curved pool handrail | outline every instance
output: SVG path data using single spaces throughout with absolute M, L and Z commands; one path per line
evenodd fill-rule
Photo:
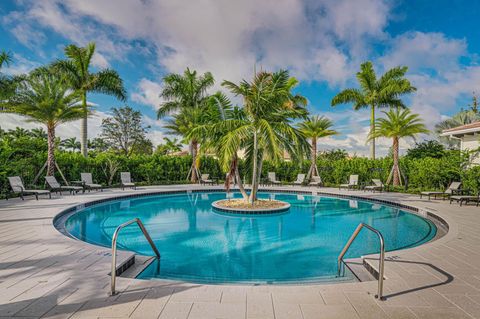
M 119 233 L 123 228 L 134 223 L 138 223 L 137 224 L 150 245 L 155 254 L 157 259 L 160 259 L 160 254 L 158 250 L 148 232 L 139 218 L 135 218 L 131 220 L 121 224 L 116 229 L 112 238 L 112 253 L 111 276 L 111 296 L 116 294 L 115 288 L 116 280 L 116 261 L 117 241 Z
M 384 268 L 384 258 L 385 254 L 384 239 L 380 231 L 369 225 L 364 223 L 360 223 L 355 230 L 338 257 L 337 264 L 338 267 L 337 272 L 337 276 L 340 276 L 343 258 L 353 242 L 364 227 L 377 235 L 379 239 L 380 245 L 380 256 L 379 260 L 378 281 L 378 291 L 376 296 L 374 297 L 380 299 L 378 300 L 383 300 L 383 290 Z

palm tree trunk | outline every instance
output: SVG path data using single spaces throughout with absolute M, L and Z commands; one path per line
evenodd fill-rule
M 393 184 L 394 186 L 398 186 L 400 185 L 399 166 L 399 141 L 398 137 L 394 137 L 393 140 Z
M 82 92 L 82 104 L 84 113 L 84 117 L 81 120 L 80 133 L 81 153 L 84 157 L 87 157 L 88 153 L 87 148 L 87 117 L 88 113 L 87 106 L 87 101 L 86 92 Z
M 191 173 L 191 177 L 190 181 L 193 183 L 194 183 L 198 182 L 197 169 L 197 164 L 196 166 L 197 159 L 198 147 L 198 143 L 196 140 L 192 140 L 192 160 Z
M 373 103 L 371 106 L 371 114 L 370 133 L 372 136 L 375 132 L 375 106 Z M 370 148 L 370 157 L 371 159 L 375 159 L 375 139 L 374 137 L 371 141 Z
M 312 137 L 312 141 L 311 160 L 311 168 L 312 176 L 316 176 L 317 174 L 316 166 L 317 148 L 317 139 L 316 137 Z
M 48 124 L 47 127 L 47 136 L 48 134 L 47 141 L 48 145 L 47 154 L 47 176 L 52 176 L 54 175 L 55 165 L 55 156 L 54 152 L 55 148 L 55 129 L 54 125 Z
M 241 178 L 238 165 L 238 158 L 236 155 L 234 158 L 234 170 L 235 178 L 238 184 L 239 190 L 242 195 L 244 199 L 244 200 L 248 200 L 248 195 L 245 190 L 242 179 Z
M 257 137 L 257 133 L 255 129 L 254 134 L 254 144 L 253 161 L 252 180 L 251 191 L 249 200 L 252 205 L 253 205 L 256 199 L 256 187 L 258 182 L 257 177 L 257 170 L 258 152 Z

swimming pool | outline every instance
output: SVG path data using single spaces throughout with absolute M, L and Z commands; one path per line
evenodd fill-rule
M 113 233 L 118 225 L 139 216 L 149 232 L 161 254 L 160 265 L 153 263 L 140 274 L 139 278 L 164 278 L 207 283 L 277 283 L 343 280 L 351 277 L 335 279 L 337 256 L 359 223 L 364 222 L 380 230 L 384 237 L 387 251 L 414 247 L 435 238 L 436 228 L 431 221 L 397 208 L 370 202 L 332 197 L 284 193 L 259 193 L 260 198 L 273 198 L 291 203 L 289 211 L 281 214 L 256 216 L 248 215 L 238 216 L 220 213 L 211 209 L 211 203 L 227 197 L 225 192 L 194 192 L 185 193 L 154 195 L 109 201 L 88 207 L 70 216 L 65 223 L 65 229 L 74 237 L 93 244 L 110 247 Z M 123 230 L 118 239 L 119 248 L 146 255 L 153 255 L 150 246 L 136 225 L 130 225 Z M 362 231 L 345 258 L 357 257 L 378 251 L 378 239 L 371 232 Z

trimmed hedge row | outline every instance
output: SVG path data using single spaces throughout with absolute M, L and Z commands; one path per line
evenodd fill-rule
M 117 185 L 119 181 L 119 171 L 130 171 L 134 180 L 146 184 L 188 183 L 187 176 L 191 163 L 191 156 L 176 157 L 159 155 L 135 155 L 128 157 L 111 153 L 103 153 L 93 154 L 88 158 L 84 158 L 78 153 L 60 151 L 56 153 L 58 163 L 68 181 L 79 180 L 81 172 L 92 172 L 95 181 L 105 185 Z M 405 157 L 401 159 L 401 170 L 407 178 L 408 191 L 414 192 L 427 189 L 441 189 L 446 187 L 452 180 L 462 180 L 465 187 L 476 191 L 480 186 L 480 167 L 475 167 L 468 169 L 462 169 L 463 162 L 459 152 L 448 152 L 443 158 L 409 159 Z M 325 185 L 337 185 L 345 182 L 350 174 L 358 174 L 362 183 L 369 183 L 372 178 L 379 178 L 386 181 L 392 166 L 392 161 L 389 157 L 373 160 L 360 158 L 328 160 L 319 157 L 317 165 Z M 36 142 L 30 139 L 25 141 L 21 148 L 0 148 L 0 189 L 3 193 L 8 189 L 7 176 L 20 175 L 24 180 L 26 185 L 31 185 L 34 177 L 46 161 L 46 152 L 41 145 L 28 145 Z M 272 171 L 276 172 L 278 179 L 287 182 L 294 181 L 298 173 L 306 173 L 310 165 L 310 161 L 296 162 L 282 162 L 276 165 L 265 160 L 262 170 L 262 175 L 267 177 L 267 172 Z M 202 173 L 209 173 L 211 177 L 222 179 L 226 174 L 221 171 L 218 161 L 211 157 L 202 157 L 200 169 Z M 42 176 L 36 186 L 41 187 L 44 181 Z M 241 172 L 245 172 L 242 162 L 240 166 Z M 57 172 L 57 179 L 61 179 Z M 28 151 L 34 149 L 38 151 Z

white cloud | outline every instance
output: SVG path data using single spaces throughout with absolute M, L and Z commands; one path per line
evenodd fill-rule
M 214 2 L 203 0 L 186 3 L 170 0 L 163 1 L 117 0 L 114 6 L 108 1 L 72 1 L 47 0 L 35 2 L 24 2 L 25 11 L 10 13 L 9 20 L 23 26 L 42 25 L 77 43 L 83 44 L 88 41 L 96 41 L 103 58 L 99 63 L 104 66 L 109 59 L 123 59 L 132 49 L 131 40 L 145 40 L 148 46 L 156 49 L 159 63 L 169 72 L 182 72 L 188 65 L 202 72 L 212 71 L 219 83 L 225 79 L 236 81 L 251 76 L 254 64 L 270 69 L 283 67 L 291 69 L 294 75 L 302 79 L 327 81 L 332 85 L 337 85 L 352 76 L 347 67 L 351 62 L 355 64 L 366 55 L 369 37 L 384 37 L 384 31 L 388 18 L 390 7 L 385 0 L 335 1 L 331 0 L 313 1 L 307 0 L 225 1 Z
M 385 57 L 379 60 L 388 68 L 400 65 L 407 65 L 411 71 L 421 71 L 426 69 L 430 69 L 436 72 L 443 72 L 447 70 L 455 69 L 459 67 L 459 59 L 467 54 L 467 45 L 465 39 L 455 39 L 447 38 L 444 34 L 440 33 L 409 32 L 400 35 L 393 39 L 391 46 Z
M 133 92 L 131 95 L 131 100 L 146 105 L 151 106 L 154 110 L 158 110 L 159 107 L 163 100 L 160 96 L 162 89 L 162 85 L 152 81 L 145 78 L 142 78 L 139 83 L 137 87 L 137 91 Z

